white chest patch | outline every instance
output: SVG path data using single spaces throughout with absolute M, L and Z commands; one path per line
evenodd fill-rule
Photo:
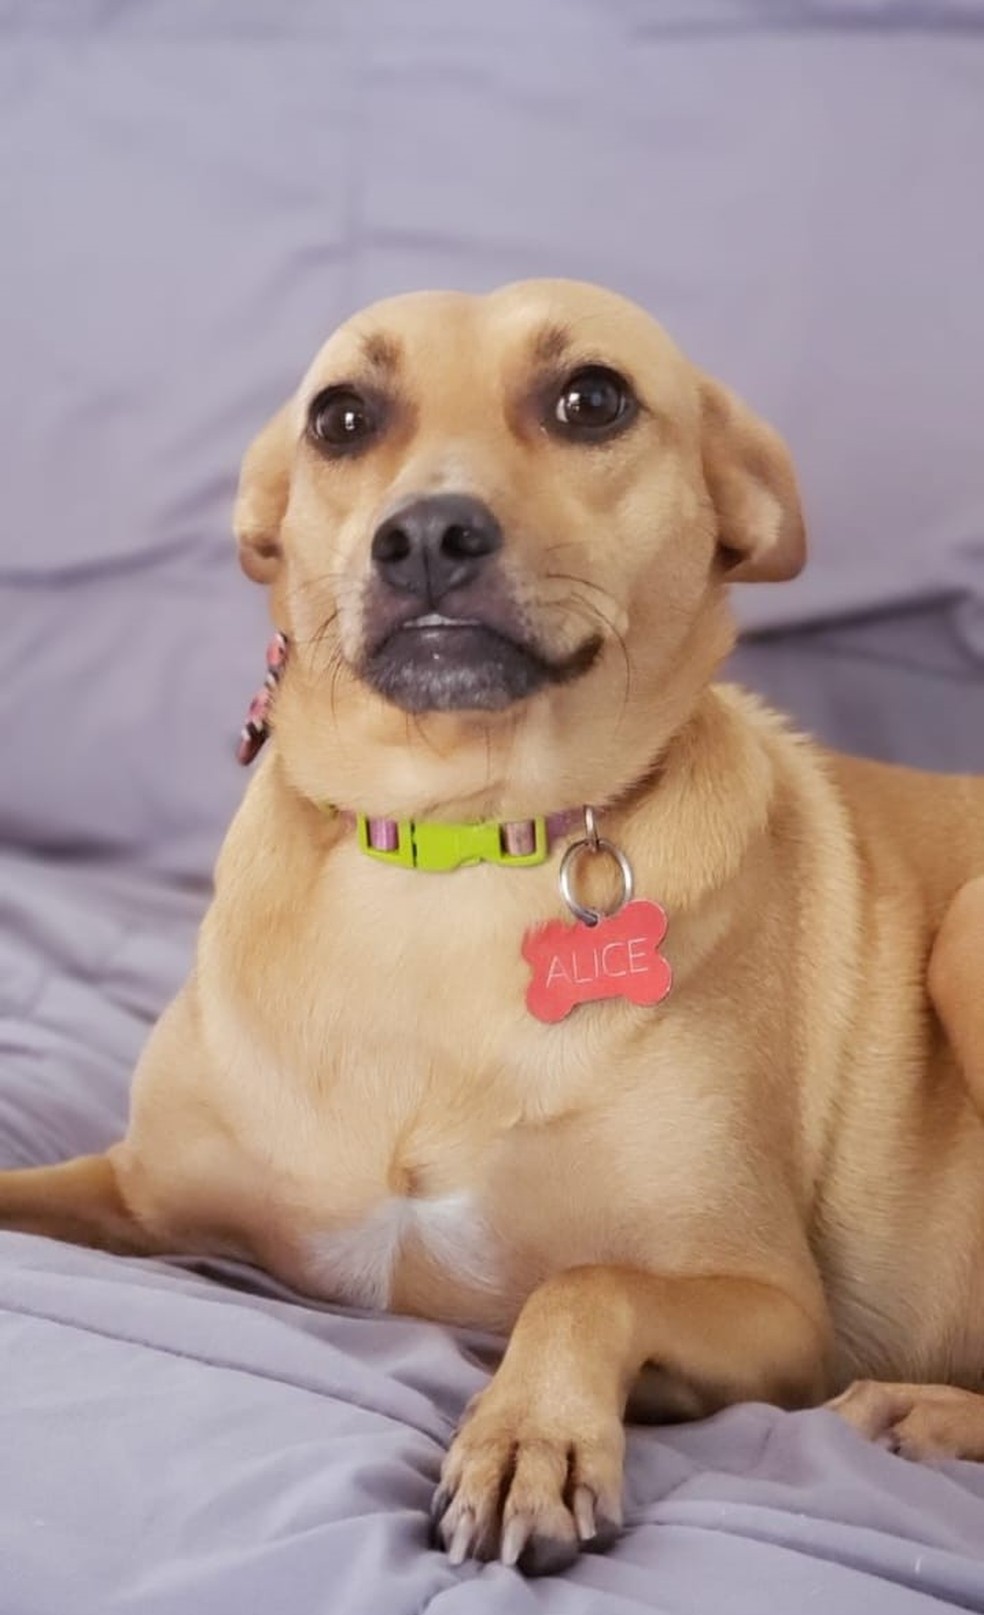
M 351 1227 L 315 1236 L 308 1244 L 311 1272 L 320 1290 L 338 1300 L 369 1309 L 385 1309 L 389 1304 L 393 1276 L 403 1245 L 410 1241 L 424 1248 L 432 1260 L 468 1286 L 485 1288 L 496 1283 L 494 1242 L 471 1195 L 460 1193 L 437 1198 L 388 1198 L 365 1218 Z

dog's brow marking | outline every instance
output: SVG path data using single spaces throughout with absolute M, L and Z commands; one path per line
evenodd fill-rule
M 361 340 L 362 351 L 366 360 L 372 367 L 382 371 L 392 372 L 398 369 L 401 361 L 402 351 L 400 342 L 395 336 L 382 332 L 375 332 L 367 335 Z
M 552 324 L 542 328 L 535 339 L 533 350 L 535 360 L 543 365 L 560 360 L 571 344 L 571 334 L 567 328 L 559 324 Z

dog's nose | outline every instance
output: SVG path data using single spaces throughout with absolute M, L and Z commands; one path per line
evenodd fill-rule
M 378 576 L 396 592 L 418 597 L 434 606 L 448 593 L 475 580 L 487 559 L 502 547 L 502 531 L 492 511 L 482 502 L 472 496 L 450 493 L 418 498 L 384 520 L 373 535 L 371 554 Z

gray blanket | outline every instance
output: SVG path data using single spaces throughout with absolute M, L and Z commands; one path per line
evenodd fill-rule
M 235 573 L 226 527 L 238 453 L 336 318 L 375 295 L 420 284 L 482 285 L 557 271 L 608 281 L 636 296 L 789 435 L 803 471 L 815 561 L 795 587 L 745 592 L 739 671 L 829 740 L 899 760 L 984 771 L 984 499 L 980 156 L 984 140 L 984 4 L 979 0 L 502 0 L 356 0 L 0 0 L 0 488 L 0 1165 L 33 1164 L 104 1146 L 122 1128 L 130 1073 L 145 1032 L 185 972 L 215 850 L 242 785 L 230 755 L 243 706 L 261 671 L 265 608 Z M 660 1611 L 672 1615 L 890 1615 L 984 1607 L 984 1468 L 953 1464 L 917 1468 L 859 1441 L 831 1416 L 742 1407 L 698 1427 L 630 1434 L 626 1531 L 614 1550 L 536 1586 L 497 1566 L 453 1568 L 427 1544 L 426 1507 L 450 1429 L 492 1362 L 496 1343 L 425 1325 L 313 1307 L 246 1270 L 119 1260 L 6 1233 L 0 1242 L 0 1615 L 384 1615 Z

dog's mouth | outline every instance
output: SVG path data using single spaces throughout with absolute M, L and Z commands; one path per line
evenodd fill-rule
M 368 650 L 361 669 L 363 679 L 392 704 L 410 713 L 462 711 L 502 711 L 546 686 L 564 684 L 582 675 L 593 665 L 601 649 L 601 636 L 591 636 L 567 655 L 553 659 L 530 640 L 519 638 L 472 616 L 450 616 L 433 610 L 402 622 Z

